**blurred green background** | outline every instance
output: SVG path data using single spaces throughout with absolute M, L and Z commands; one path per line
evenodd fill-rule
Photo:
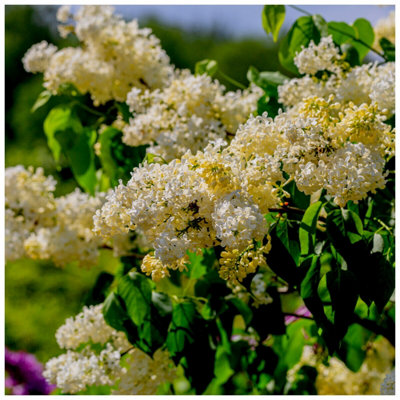
M 5 6 L 5 117 L 5 167 L 21 164 L 25 166 L 43 167 L 46 173 L 54 176 L 58 182 L 56 195 L 68 194 L 76 186 L 69 168 L 65 165 L 58 169 L 48 149 L 42 127 L 44 119 L 56 100 L 53 100 L 32 114 L 31 108 L 42 89 L 42 76 L 29 74 L 24 71 L 21 60 L 25 52 L 35 43 L 46 40 L 62 47 L 76 44 L 73 39 L 60 39 L 56 31 L 55 16 L 57 8 L 53 6 L 13 6 Z M 6 346 L 14 350 L 25 350 L 35 354 L 42 363 L 61 352 L 56 343 L 54 335 L 56 330 L 66 318 L 79 312 L 89 292 L 101 271 L 113 269 L 109 254 L 104 253 L 98 267 L 90 270 L 83 270 L 73 266 L 60 269 L 47 262 L 38 262 L 30 260 L 22 260 L 6 264 L 5 273 L 5 332 Z M 278 70 L 277 46 L 265 35 L 265 39 L 244 38 L 233 40 L 222 31 L 217 30 L 207 31 L 192 30 L 187 31 L 171 26 L 162 25 L 155 19 L 139 21 L 141 27 L 147 26 L 153 29 L 173 63 L 179 68 L 188 68 L 194 71 L 195 62 L 207 58 L 216 59 L 222 71 L 247 86 L 246 72 L 251 64 L 260 70 Z M 222 83 L 230 90 L 237 89 L 221 79 Z

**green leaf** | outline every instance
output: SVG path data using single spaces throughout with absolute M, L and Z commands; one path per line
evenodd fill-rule
M 31 111 L 32 113 L 36 111 L 38 109 L 43 106 L 49 101 L 52 96 L 52 94 L 50 91 L 46 90 L 43 90 L 39 95 L 31 109 Z
M 215 378 L 214 380 L 216 384 L 221 385 L 228 381 L 229 378 L 233 375 L 235 371 L 231 368 L 229 360 L 229 354 L 222 347 L 218 347 L 216 354 L 216 356 L 214 368 L 214 372 Z
M 301 358 L 304 346 L 307 342 L 307 336 L 310 336 L 310 330 L 314 324 L 314 321 L 310 320 L 302 320 L 300 319 L 290 324 L 287 328 L 286 334 L 279 337 L 274 336 L 274 341 L 272 347 L 276 354 L 280 355 L 278 363 L 274 371 L 274 376 L 277 389 L 283 390 L 283 387 L 286 382 L 286 372 L 298 363 Z
M 381 312 L 390 299 L 395 289 L 395 270 L 389 262 L 379 253 L 374 253 L 370 255 L 367 273 L 369 273 L 370 284 L 373 288 L 371 295 L 372 299 L 375 303 L 379 312 Z
M 277 236 L 274 231 L 271 235 L 271 249 L 269 253 L 265 255 L 267 263 L 271 270 L 287 282 L 293 285 L 297 285 L 299 278 L 299 271 L 294 260 L 292 256 L 283 243 Z
M 303 348 L 306 343 L 306 337 L 305 332 L 310 329 L 315 322 L 311 320 L 303 320 L 299 319 L 288 326 L 287 329 L 285 338 L 286 344 L 285 348 L 285 352 L 283 356 L 285 362 L 288 369 L 291 369 L 300 360 L 303 350 Z
M 288 251 L 292 257 L 296 265 L 298 264 L 300 256 L 300 251 L 299 244 L 297 238 L 297 230 L 294 228 L 289 226 L 288 220 L 279 221 L 276 225 L 276 234 L 277 236 Z
M 183 302 L 175 305 L 172 314 L 172 320 L 169 329 L 166 341 L 166 345 L 171 355 L 176 355 L 183 352 L 186 345 L 194 342 L 194 334 L 192 327 L 196 314 L 196 309 L 193 303 L 189 302 Z
M 353 24 L 354 29 L 356 34 L 356 38 L 360 40 L 366 44 L 363 44 L 357 41 L 353 41 L 352 44 L 359 54 L 359 58 L 360 64 L 371 49 L 369 48 L 373 45 L 375 37 L 374 31 L 370 23 L 366 19 L 362 18 L 357 18 Z
M 354 274 L 350 271 L 341 270 L 338 268 L 330 271 L 326 274 L 327 285 L 332 302 L 332 306 L 334 313 L 334 332 L 336 341 L 339 342 L 345 335 L 350 324 L 352 323 L 354 310 L 356 305 L 359 293 L 358 282 Z
M 278 115 L 279 111 L 279 109 L 283 109 L 282 104 L 281 104 L 277 101 L 275 97 L 270 97 L 266 95 L 260 98 L 257 103 L 257 114 L 260 115 L 267 111 L 268 117 L 273 118 Z
M 263 71 L 259 73 L 259 79 L 263 82 L 267 83 L 268 84 L 277 86 L 281 85 L 290 78 L 283 74 L 278 71 Z
M 343 345 L 338 351 L 339 357 L 344 361 L 346 365 L 351 371 L 356 372 L 359 370 L 366 356 L 366 352 L 367 344 L 371 337 L 371 332 L 361 326 L 357 324 L 352 324 L 349 328 L 343 340 Z
M 385 59 L 388 61 L 395 61 L 395 45 L 387 39 L 385 38 L 381 38 L 383 39 L 380 39 L 379 43 L 383 51 Z
M 257 332 L 260 338 L 260 342 L 266 339 L 269 334 L 280 335 L 285 333 L 286 329 L 284 321 L 284 317 L 282 312 L 282 308 L 280 296 L 275 287 L 268 287 L 268 293 L 271 297 L 273 299 L 272 303 L 265 305 L 261 305 L 257 308 L 252 309 L 253 313 L 253 317 L 251 321 L 251 325 Z
M 59 105 L 51 110 L 47 116 L 44 122 L 44 131 L 47 137 L 49 147 L 52 152 L 55 159 L 58 163 L 62 149 L 61 145 L 55 136 L 57 133 L 64 134 L 68 131 L 72 131 L 79 134 L 82 130 L 82 125 L 75 111 L 71 105 Z
M 345 59 L 344 60 L 349 63 L 350 66 L 353 67 L 361 65 L 359 53 L 353 45 L 353 41 L 352 44 L 346 44 L 342 45 L 342 51 L 343 51 L 345 55 Z
M 99 274 L 93 287 L 85 297 L 85 305 L 90 306 L 88 305 L 93 305 L 103 303 L 106 297 L 106 294 L 114 279 L 114 275 L 103 271 Z
M 277 97 L 278 93 L 277 92 L 277 86 L 282 85 L 285 81 L 289 79 L 288 77 L 284 75 L 277 71 L 265 71 L 259 72 L 254 66 L 250 66 L 247 74 L 247 78 L 249 81 L 262 88 L 268 96 L 273 96 Z
M 297 187 L 296 183 L 294 181 L 290 181 L 289 183 L 284 186 L 284 190 L 288 192 L 291 196 L 290 199 L 294 206 L 295 206 L 302 209 L 306 209 L 309 207 L 310 203 L 310 195 L 306 195 L 305 193 L 300 191 Z
M 159 314 L 159 315 L 163 317 L 168 315 L 172 313 L 173 308 L 172 303 L 170 298 L 167 294 L 154 291 L 152 293 L 152 302 Z
M 131 318 L 135 325 L 139 326 L 144 323 L 145 319 L 150 314 L 152 295 L 151 285 L 148 278 L 145 277 L 139 273 L 135 272 L 132 272 L 121 278 L 118 285 L 117 292 L 120 297 L 124 300 L 129 317 Z
M 358 242 L 362 239 L 363 229 L 362 221 L 356 213 L 350 210 L 342 209 L 335 209 L 329 213 L 326 220 L 327 234 L 332 243 L 342 256 L 346 258 L 351 252 L 351 245 Z
M 246 325 L 247 325 L 251 322 L 253 315 L 251 308 L 248 305 L 238 298 L 233 297 L 228 301 L 233 304 L 242 316 Z
M 214 313 L 218 314 L 222 310 L 226 308 L 226 300 L 223 298 L 231 293 L 231 291 L 226 285 L 226 281 L 220 278 L 219 274 L 215 268 L 209 269 L 205 275 L 198 279 L 195 285 L 195 297 L 203 297 L 208 299 L 207 308 L 209 308 L 208 313 Z
M 297 75 L 298 75 L 298 70 L 293 61 L 296 54 L 302 50 L 302 46 L 307 47 L 312 39 L 317 45 L 321 39 L 321 34 L 312 17 L 310 16 L 304 16 L 297 19 L 285 37 L 282 39 L 279 50 L 279 58 L 281 65 L 289 71 Z
M 129 109 L 129 108 L 128 104 L 124 102 L 124 103 L 115 102 L 117 108 L 122 117 L 125 122 L 129 123 L 129 121 L 133 116 Z
M 122 132 L 112 127 L 107 127 L 101 134 L 99 138 L 100 146 L 100 160 L 104 171 L 109 178 L 112 186 L 114 187 L 118 185 L 120 179 L 125 183 L 130 179 L 132 170 L 142 162 L 146 154 L 147 145 L 133 147 L 125 145 L 122 141 Z
M 56 161 L 58 162 L 60 157 L 61 151 L 64 153 L 68 160 L 75 178 L 79 184 L 84 190 L 93 195 L 95 190 L 96 182 L 96 170 L 94 162 L 94 152 L 93 147 L 96 137 L 96 132 L 87 128 L 83 128 L 75 110 L 72 105 L 59 105 L 51 110 L 44 123 L 44 130 L 47 137 L 48 143 Z
M 218 69 L 218 62 L 215 60 L 207 59 L 203 59 L 205 60 L 200 61 L 195 64 L 195 74 L 198 75 L 206 74 L 212 77 L 215 75 Z
M 312 256 L 303 261 L 301 265 L 302 270 L 307 268 L 305 276 L 302 281 L 300 287 L 300 294 L 303 299 L 305 304 L 312 314 L 319 325 L 324 328 L 329 328 L 329 322 L 325 315 L 323 305 L 318 292 L 318 288 L 320 281 L 321 268 L 319 256 Z
M 121 133 L 120 131 L 111 127 L 107 127 L 101 134 L 99 138 L 100 148 L 100 159 L 102 166 L 103 170 L 110 179 L 111 185 L 115 187 L 118 183 L 118 175 L 117 168 L 118 170 L 118 165 L 112 154 L 112 143 L 114 138 L 118 137 Z
M 303 257 L 309 255 L 314 251 L 315 241 L 315 235 L 319 214 L 321 210 L 323 203 L 320 201 L 317 202 L 308 207 L 301 221 L 299 232 L 300 246 L 301 250 L 301 254 Z
M 326 315 L 322 301 L 330 301 L 330 298 L 321 297 L 318 288 L 326 282 L 326 274 L 320 279 L 321 269 L 321 258 L 315 255 L 305 259 L 300 266 L 302 270 L 306 269 L 306 274 L 300 285 L 300 294 L 303 299 L 306 306 L 311 312 L 318 327 L 322 328 L 322 337 L 325 341 L 331 353 L 336 349 L 337 342 L 333 330 L 333 325 Z M 329 296 L 329 291 L 324 290 L 328 296 Z
M 328 23 L 328 31 L 329 35 L 331 35 L 333 40 L 335 44 L 340 45 L 351 42 L 356 36 L 356 32 L 353 27 L 344 22 L 338 22 L 332 21 Z
M 109 294 L 104 302 L 103 309 L 103 313 L 106 323 L 118 331 L 124 331 L 124 321 L 128 320 L 127 314 L 122 305 L 119 296 L 113 292 Z
M 213 255 L 209 250 L 202 250 L 206 253 L 203 255 L 198 255 L 195 253 L 188 252 L 189 258 L 188 268 L 189 270 L 189 275 L 191 279 L 198 279 L 205 275 L 207 271 L 207 266 L 206 257 L 208 256 L 210 262 L 210 257 L 214 256 Z M 215 255 L 214 258 L 215 260 Z
M 262 18 L 262 25 L 267 34 L 272 33 L 274 42 L 277 42 L 279 32 L 281 28 L 285 18 L 285 5 L 267 5 L 263 7 Z
M 72 129 L 68 129 L 62 132 L 58 130 L 55 135 L 56 140 L 61 144 L 63 152 L 64 152 L 68 160 L 75 178 L 79 184 L 84 190 L 94 196 L 94 194 L 97 181 L 93 146 L 96 139 L 96 133 L 94 130 L 84 129 L 82 133 L 76 134 Z
M 138 332 L 140 340 L 135 343 L 136 346 L 140 348 L 144 351 L 149 354 L 153 354 L 157 349 L 164 345 L 167 333 L 167 331 L 170 319 L 168 318 L 156 318 L 158 317 L 155 309 L 152 307 L 151 314 L 147 316 L 147 317 L 143 324 L 139 327 Z

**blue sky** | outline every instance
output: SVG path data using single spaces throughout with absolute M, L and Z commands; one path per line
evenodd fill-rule
M 195 28 L 206 29 L 210 29 L 217 26 L 228 34 L 236 37 L 251 36 L 266 36 L 261 25 L 261 17 L 262 5 L 173 5 L 122 5 L 120 6 L 115 6 L 117 12 L 128 18 L 136 18 L 140 20 L 149 16 L 154 16 L 168 24 L 175 25 L 188 29 Z M 300 7 L 312 13 L 320 14 L 327 20 L 333 20 L 351 23 L 358 18 L 366 18 L 374 25 L 378 19 L 382 18 L 388 15 L 391 10 L 394 10 L 394 6 L 356 5 L 306 5 Z M 286 6 L 286 17 L 284 27 L 289 28 L 293 21 L 303 14 L 298 11 Z

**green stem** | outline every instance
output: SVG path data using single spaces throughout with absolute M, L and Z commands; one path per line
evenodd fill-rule
M 101 113 L 95 110 L 94 110 L 87 106 L 79 102 L 74 103 L 77 105 L 88 112 L 93 114 L 94 115 L 102 117 L 104 117 L 105 116 Z
M 246 86 L 245 86 L 239 82 L 234 79 L 230 77 L 221 71 L 219 69 L 218 72 L 221 76 L 222 77 L 229 82 L 234 85 L 243 90 L 246 89 Z
M 301 8 L 294 5 L 290 5 L 290 7 L 300 12 L 309 16 L 312 16 L 312 14 L 305 10 L 304 10 Z
M 380 223 L 382 227 L 388 231 L 390 233 L 392 233 L 392 229 L 385 224 L 384 222 L 377 218 L 374 218 L 374 220 L 375 220 L 379 223 Z
M 306 211 L 296 207 L 285 206 L 287 207 L 275 208 L 269 208 L 268 211 L 271 212 L 287 213 L 289 210 L 289 212 L 293 212 L 299 214 L 304 214 L 305 212 Z

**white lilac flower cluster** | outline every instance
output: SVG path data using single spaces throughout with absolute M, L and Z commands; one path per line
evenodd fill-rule
M 311 41 L 309 46 L 297 54 L 294 60 L 300 72 L 306 74 L 304 77 L 288 80 L 282 85 L 278 87 L 279 102 L 291 109 L 291 113 L 296 113 L 298 104 L 303 100 L 310 97 L 322 97 L 326 99 L 333 95 L 336 101 L 343 103 L 351 102 L 357 105 L 376 103 L 382 114 L 387 116 L 393 114 L 395 110 L 395 62 L 390 62 L 379 65 L 375 63 L 371 63 L 349 68 L 347 64 L 340 61 L 339 54 L 332 41 L 331 36 L 322 38 L 318 47 Z M 333 73 L 329 76 L 319 79 L 313 76 L 319 71 L 331 71 Z M 330 66 L 329 60 L 334 60 Z M 317 56 L 313 57 L 314 52 Z
M 127 104 L 135 115 L 128 124 L 123 127 L 123 141 L 130 146 L 137 146 L 143 144 L 151 144 L 147 152 L 160 155 L 168 161 L 182 156 L 187 150 L 191 150 L 193 154 L 199 150 L 203 150 L 209 142 L 219 139 L 229 140 L 234 134 L 240 124 L 245 122 L 249 116 L 255 111 L 258 98 L 262 96 L 262 90 L 252 85 L 248 90 L 224 93 L 226 88 L 216 80 L 213 80 L 207 75 L 194 76 L 188 70 L 178 71 L 169 86 L 163 89 L 151 91 L 135 88 L 127 95 Z
M 91 197 L 77 189 L 73 192 L 65 196 L 55 198 L 53 193 L 57 182 L 51 176 L 46 177 L 40 167 L 35 171 L 31 166 L 28 170 L 21 166 L 7 168 L 5 174 L 5 252 L 6 260 L 11 261 L 28 256 L 33 259 L 52 260 L 56 266 L 63 266 L 71 262 L 77 261 L 81 266 L 91 266 L 96 265 L 99 254 L 99 248 L 107 243 L 93 234 L 93 216 L 96 210 L 101 207 L 105 200 L 105 193 L 99 193 L 95 197 Z M 113 243 L 115 255 L 123 255 L 132 245 L 127 235 L 120 235 L 113 238 Z
M 60 347 L 67 350 L 67 352 L 48 361 L 43 375 L 50 382 L 56 385 L 64 393 L 73 394 L 84 390 L 89 386 L 109 385 L 115 388 L 114 394 L 145 395 L 155 394 L 158 386 L 163 382 L 172 381 L 175 377 L 175 368 L 166 351 L 160 349 L 155 352 L 153 359 L 137 348 L 133 348 L 122 332 L 118 332 L 106 324 L 102 312 L 103 304 L 94 306 L 84 307 L 82 312 L 76 316 L 67 319 L 64 325 L 59 328 L 56 334 L 56 338 Z
M 62 84 L 73 84 L 82 94 L 89 93 L 96 105 L 105 103 L 110 100 L 125 101 L 127 93 L 134 87 L 145 89 L 161 88 L 167 85 L 173 74 L 173 68 L 167 55 L 160 45 L 159 41 L 148 28 L 139 29 L 136 19 L 126 23 L 122 17 L 114 14 L 113 7 L 88 5 L 80 7 L 74 15 L 70 14 L 68 6 L 63 6 L 57 13 L 59 21 L 63 23 L 59 28 L 63 37 L 73 32 L 82 45 L 78 47 L 67 47 L 56 51 L 55 46 L 42 42 L 33 46 L 25 55 L 23 59 L 24 66 L 27 71 L 44 73 L 44 86 L 56 94 Z
M 234 249 L 239 251 L 238 256 L 249 247 L 253 240 L 261 240 L 266 235 L 268 227 L 264 217 L 269 208 L 278 205 L 278 190 L 274 184 L 280 174 L 278 163 L 274 162 L 270 156 L 253 154 L 251 160 L 244 156 L 237 150 L 247 148 L 246 143 L 238 143 L 240 136 L 239 132 L 230 145 L 223 150 L 224 141 L 208 145 L 204 152 L 199 152 L 193 156 L 189 151 L 179 160 L 173 160 L 168 164 L 146 163 L 134 170 L 131 180 L 125 186 L 121 184 L 107 197 L 107 202 L 95 215 L 95 231 L 106 236 L 132 229 L 139 228 L 153 245 L 155 250 L 154 257 L 150 256 L 145 259 L 142 267 L 145 272 L 156 271 L 152 278 L 159 278 L 168 274 L 168 268 L 184 268 L 185 255 L 187 251 L 197 252 L 204 248 L 220 245 L 229 250 Z
M 159 40 L 147 29 L 139 29 L 136 20 L 127 23 L 113 13 L 112 7 L 102 6 L 82 6 L 74 15 L 70 14 L 69 6 L 62 6 L 57 13 L 58 20 L 64 24 L 59 27 L 63 35 L 74 32 L 81 43 L 80 47 L 68 47 L 58 51 L 55 46 L 44 41 L 33 46 L 24 56 L 23 63 L 27 72 L 44 72 L 44 87 L 55 93 L 64 84 L 72 84 L 82 93 L 90 93 L 95 105 L 103 104 L 110 100 L 126 101 L 135 117 L 130 119 L 129 124 L 117 119 L 113 125 L 123 130 L 123 140 L 127 145 L 134 146 L 150 144 L 146 152 L 158 154 L 168 161 L 180 157 L 188 150 L 194 152 L 204 149 L 210 141 L 218 139 L 228 140 L 233 136 L 237 129 L 257 109 L 257 100 L 263 93 L 261 89 L 253 85 L 247 90 L 225 93 L 225 87 L 206 75 L 195 76 L 188 70 L 176 70 L 169 62 L 169 58 L 160 46 Z M 68 25 L 72 20 L 75 25 Z
M 263 264 L 262 251 L 252 247 L 252 240 L 260 240 L 266 235 L 267 227 L 263 215 L 279 203 L 280 188 L 283 182 L 282 170 L 294 179 L 299 189 L 310 195 L 324 188 L 337 205 L 344 207 L 349 200 L 356 202 L 385 185 L 384 158 L 394 155 L 394 133 L 375 103 L 356 105 L 350 102 L 342 104 L 334 101 L 334 95 L 327 98 L 312 97 L 299 102 L 296 113 L 281 113 L 273 119 L 266 116 L 252 117 L 240 127 L 229 145 L 220 142 L 208 145 L 204 151 L 193 156 L 190 152 L 168 164 L 146 163 L 135 169 L 127 185 L 120 185 L 108 196 L 105 205 L 95 215 L 95 231 L 104 236 L 139 228 L 153 245 L 155 250 L 154 256 L 145 257 L 142 270 L 158 279 L 168 275 L 168 268 L 181 269 L 185 267 L 185 255 L 188 250 L 193 252 L 218 245 L 226 248 L 221 261 L 220 276 L 232 282 L 240 281 L 257 267 L 241 262 L 246 259 L 257 259 L 259 264 Z M 246 255 L 248 250 L 253 256 Z
M 172 382 L 176 377 L 176 368 L 167 351 L 159 349 L 155 352 L 152 358 L 140 350 L 136 348 L 129 351 L 124 361 L 126 365 L 127 372 L 122 375 L 117 383 L 117 387 L 111 394 L 118 395 L 153 395 L 157 394 L 157 390 L 160 385 L 166 382 Z
M 275 118 L 275 124 L 286 125 L 281 136 L 281 143 L 277 147 L 275 155 L 282 163 L 282 167 L 295 181 L 300 190 L 310 195 L 323 188 L 327 190 L 327 194 L 332 196 L 335 203 L 342 207 L 350 200 L 357 202 L 366 196 L 370 192 L 374 193 L 378 188 L 383 188 L 385 184 L 385 175 L 384 171 L 385 159 L 394 155 L 394 131 L 384 122 L 384 118 L 379 112 L 376 106 L 363 104 L 359 106 L 349 103 L 344 106 L 334 102 L 332 96 L 327 100 L 318 97 L 307 99 L 299 104 L 298 112 L 294 115 L 288 115 L 282 114 Z
M 339 64 L 341 60 L 341 56 L 338 49 L 334 43 L 331 36 L 327 36 L 322 38 L 317 46 L 312 39 L 306 49 L 303 45 L 301 51 L 295 55 L 294 62 L 301 74 L 307 74 L 314 75 L 319 71 L 327 70 L 336 73 L 340 68 Z
M 324 362 L 324 356 L 319 352 L 317 347 L 308 345 L 304 347 L 301 359 L 287 374 L 288 388 L 294 380 L 296 373 L 302 366 L 306 365 L 315 367 L 318 373 L 315 383 L 316 390 L 318 395 L 367 395 L 394 394 L 394 371 L 392 367 L 394 360 L 395 352 L 393 347 L 385 338 L 382 337 L 369 344 L 364 361 L 358 371 L 354 372 L 348 369 L 344 362 L 335 357 L 330 357 L 329 363 Z

